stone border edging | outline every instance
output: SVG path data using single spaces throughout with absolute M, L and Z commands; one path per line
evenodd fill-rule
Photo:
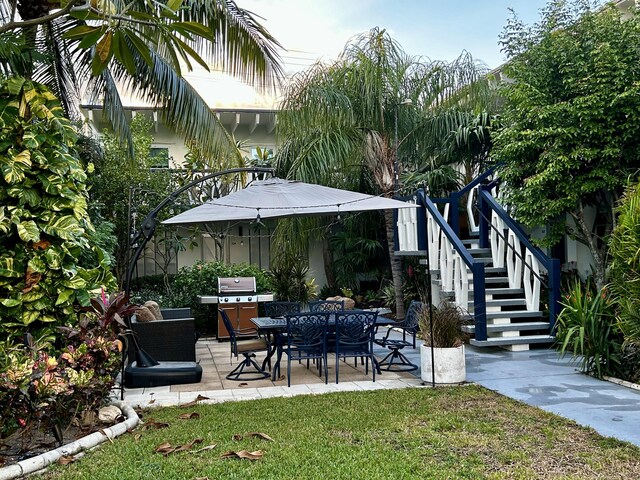
M 135 427 L 141 421 L 133 408 L 124 402 L 120 401 L 115 401 L 110 403 L 120 408 L 126 420 L 112 426 L 93 433 L 68 444 L 51 451 L 23 460 L 19 462 L 0 469 L 0 480 L 10 480 L 39 471 L 49 466 L 63 456 L 73 455 L 83 450 L 89 449 L 123 434 Z
M 619 379 L 615 377 L 605 376 L 603 376 L 603 379 L 609 382 L 623 386 L 632 389 L 640 391 L 640 385 L 627 381 Z

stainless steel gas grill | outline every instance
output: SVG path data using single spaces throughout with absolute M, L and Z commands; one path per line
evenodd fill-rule
M 259 302 L 273 301 L 273 294 L 266 294 L 258 295 L 256 292 L 256 281 L 255 277 L 218 277 L 218 296 L 200 296 L 199 301 L 203 304 L 217 304 L 218 310 L 224 310 L 227 314 L 233 325 L 240 329 L 256 329 L 250 319 L 258 316 L 258 306 Z M 223 323 L 221 316 L 216 312 L 217 322 L 217 339 L 229 339 L 229 334 Z

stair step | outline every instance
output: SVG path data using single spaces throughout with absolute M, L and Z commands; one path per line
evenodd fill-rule
M 506 273 L 507 271 L 508 270 L 504 267 L 485 267 L 485 274 L 498 273 Z
M 491 248 L 481 248 L 477 247 L 479 248 L 474 248 L 468 249 L 469 253 L 473 256 L 474 255 L 490 255 L 492 251 L 491 252 Z
M 497 288 L 488 288 L 484 291 L 486 296 L 505 295 L 524 295 L 524 289 L 501 288 Z M 456 295 L 454 291 L 441 291 L 441 295 L 449 297 Z M 473 290 L 469 290 L 469 298 L 473 298 L 474 292 Z M 509 300 L 507 299 L 492 299 L 495 300 Z M 491 301 L 488 298 L 487 301 Z
M 484 263 L 485 265 L 488 264 L 492 263 L 493 261 L 492 257 L 478 256 L 480 257 L 477 256 L 473 258 L 478 262 Z M 485 272 L 487 268 L 488 267 L 485 267 Z
M 509 331 L 517 331 L 540 330 L 549 329 L 549 323 L 545 322 L 523 322 L 519 323 L 503 324 L 491 325 L 487 325 L 487 333 L 493 333 Z M 467 333 L 475 334 L 475 325 L 463 325 L 462 330 Z
M 515 310 L 511 311 L 487 312 L 486 319 L 504 319 L 527 318 L 535 318 L 543 316 L 543 312 L 539 311 Z M 467 315 L 464 317 L 472 321 L 473 315 Z
M 473 339 L 470 339 L 469 343 L 474 346 L 483 347 L 514 345 L 542 344 L 555 342 L 555 337 L 548 335 L 533 335 L 529 336 L 509 337 L 496 337 L 481 341 Z
M 508 299 L 498 299 L 486 300 L 486 306 L 489 307 L 516 306 L 522 306 L 526 304 L 526 300 L 523 298 L 512 298 Z M 472 299 L 468 301 L 469 305 L 473 307 L 474 303 Z
M 497 284 L 508 283 L 509 280 L 508 277 L 485 277 L 485 284 Z
M 501 288 L 488 288 L 484 290 L 487 295 L 515 295 L 524 294 L 524 288 Z M 469 294 L 472 295 L 474 291 L 469 291 Z

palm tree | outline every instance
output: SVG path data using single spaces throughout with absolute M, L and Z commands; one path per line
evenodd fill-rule
M 79 99 L 88 94 L 93 100 L 102 104 L 106 115 L 116 133 L 132 145 L 128 121 L 125 116 L 120 91 L 129 91 L 140 96 L 160 109 L 167 124 L 189 141 L 194 141 L 210 157 L 221 158 L 238 156 L 234 142 L 202 98 L 181 75 L 183 68 L 191 69 L 194 62 L 207 69 L 220 69 L 264 90 L 275 87 L 283 76 L 277 49 L 280 45 L 251 13 L 238 7 L 233 0 L 107 0 L 99 2 L 87 0 L 0 0 L 0 68 L 6 74 L 22 75 L 49 86 L 61 101 L 69 118 L 76 118 Z
M 451 64 L 409 56 L 385 31 L 374 28 L 348 44 L 336 63 L 327 66 L 319 64 L 293 78 L 285 95 L 278 123 L 278 139 L 281 144 L 277 154 L 277 167 L 280 175 L 311 182 L 391 196 L 399 192 L 396 174 L 405 165 L 412 170 L 427 165 L 447 148 L 463 116 L 460 112 L 470 112 L 485 100 L 486 82 L 482 81 L 484 72 L 467 53 Z M 404 301 L 402 293 L 402 262 L 393 252 L 394 228 L 393 213 L 387 210 L 384 214 L 392 277 L 395 289 L 396 314 L 398 318 L 404 318 Z

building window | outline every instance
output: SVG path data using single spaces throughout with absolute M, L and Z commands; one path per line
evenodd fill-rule
M 151 147 L 149 153 L 150 158 L 151 162 L 150 161 L 151 168 L 169 168 L 169 151 L 168 147 Z

